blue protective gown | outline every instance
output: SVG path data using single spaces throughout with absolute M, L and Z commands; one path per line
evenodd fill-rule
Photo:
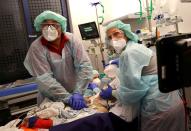
M 119 75 L 120 81 L 120 87 L 117 91 L 117 97 L 120 102 L 128 106 L 140 107 L 139 111 L 137 111 L 141 113 L 141 130 L 144 131 L 185 131 L 185 123 L 184 118 L 185 120 L 184 108 L 183 103 L 179 95 L 178 91 L 174 91 L 169 93 L 161 93 L 158 88 L 158 79 L 156 70 L 157 68 L 156 62 L 151 62 L 151 58 L 153 58 L 155 54 L 153 51 L 143 45 L 138 44 L 132 41 L 128 41 L 126 47 L 120 56 L 120 61 L 119 65 L 120 71 Z M 147 69 L 147 71 L 143 71 L 144 69 L 149 67 L 154 69 Z

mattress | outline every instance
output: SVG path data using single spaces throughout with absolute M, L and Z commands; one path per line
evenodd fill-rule
M 12 88 L 8 88 L 2 89 L 0 91 L 0 100 L 4 99 L 8 98 L 7 99 L 11 97 L 14 97 L 27 94 L 37 92 L 38 88 L 38 85 L 35 83 L 29 83 L 31 84 L 27 84 L 18 86 Z

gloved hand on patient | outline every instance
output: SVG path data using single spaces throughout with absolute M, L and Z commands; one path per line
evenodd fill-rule
M 98 93 L 101 91 L 97 84 L 92 82 L 90 84 L 89 82 L 87 89 L 88 89 L 92 91 L 97 94 Z
M 85 100 L 81 94 L 79 93 L 74 93 L 69 99 L 68 103 L 70 106 L 71 107 L 73 108 L 71 109 L 78 110 L 79 110 L 87 107 Z
M 108 83 L 108 87 L 106 89 L 102 89 L 101 93 L 100 91 L 100 96 L 101 98 L 106 100 L 111 98 L 112 96 L 112 88 Z
M 91 82 L 91 84 L 90 82 L 87 89 L 89 89 L 93 91 L 95 88 L 98 88 L 98 85 L 94 83 Z

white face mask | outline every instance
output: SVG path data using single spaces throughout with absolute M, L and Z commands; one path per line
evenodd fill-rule
M 126 45 L 126 43 L 125 39 L 120 39 L 118 40 L 113 40 L 111 44 L 112 45 L 116 52 L 116 53 L 120 54 L 118 53 L 122 53 L 121 52 Z
M 47 26 L 42 29 L 42 34 L 44 38 L 48 41 L 51 41 L 49 42 L 56 40 L 58 37 L 58 30 L 57 32 L 56 28 L 51 25 L 49 26 Z

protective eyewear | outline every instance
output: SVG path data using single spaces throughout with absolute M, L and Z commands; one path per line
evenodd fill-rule
M 108 40 L 116 39 L 121 38 L 123 38 L 124 33 L 121 31 L 114 31 L 113 33 L 108 36 Z
M 55 27 L 57 29 L 61 27 L 61 25 L 57 23 L 42 23 L 41 26 L 41 28 L 47 27 L 51 26 L 49 27 Z

